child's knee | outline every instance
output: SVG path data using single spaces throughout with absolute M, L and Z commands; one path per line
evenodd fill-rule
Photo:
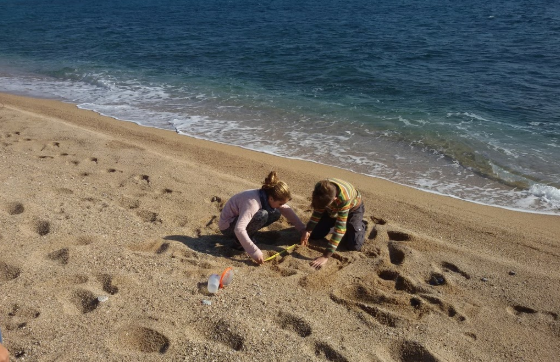
M 362 248 L 364 243 L 364 239 L 360 240 L 355 240 L 357 241 L 347 246 L 348 250 L 351 251 L 360 251 Z

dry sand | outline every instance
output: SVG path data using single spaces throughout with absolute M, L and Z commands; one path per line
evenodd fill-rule
M 312 163 L 284 159 L 118 121 L 59 102 L 0 94 L 0 326 L 13 360 L 28 361 L 444 361 L 559 361 L 560 352 L 560 218 L 488 207 L 423 192 L 384 181 Z M 258 267 L 243 253 L 231 250 L 231 242 L 221 236 L 216 224 L 222 204 L 236 192 L 258 187 L 269 171 L 275 169 L 295 193 L 291 205 L 305 222 L 310 218 L 309 197 L 314 182 L 326 177 L 338 177 L 352 182 L 364 195 L 369 232 L 363 252 L 339 251 L 321 271 L 311 270 L 308 262 L 322 253 L 320 240 L 311 248 L 297 247 L 292 253 Z M 298 233 L 284 221 L 256 235 L 266 256 L 297 242 Z M 232 284 L 212 296 L 207 293 L 206 278 L 231 266 L 236 271 Z

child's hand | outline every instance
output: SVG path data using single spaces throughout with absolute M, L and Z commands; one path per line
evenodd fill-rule
M 308 241 L 311 233 L 308 231 L 303 231 L 301 234 L 300 245 L 305 246 L 309 245 L 308 244 Z
M 310 263 L 310 265 L 314 268 L 318 270 L 319 269 L 328 262 L 328 257 L 322 256 L 320 256 Z
M 9 362 L 9 353 L 7 349 L 1 344 L 0 345 L 0 362 Z
M 254 261 L 259 264 L 263 264 L 264 262 L 263 254 L 262 253 L 258 253 L 260 254 L 254 257 Z

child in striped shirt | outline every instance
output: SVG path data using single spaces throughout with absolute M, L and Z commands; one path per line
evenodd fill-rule
M 319 269 L 326 263 L 342 242 L 347 249 L 359 251 L 362 247 L 365 239 L 366 224 L 363 220 L 364 206 L 360 193 L 354 186 L 347 182 L 339 179 L 331 178 L 316 183 L 312 196 L 312 203 L 313 213 L 306 227 L 306 234 L 302 237 L 301 245 L 308 245 L 308 239 L 321 239 L 327 236 L 332 227 L 333 231 L 324 254 L 311 262 L 312 267 Z

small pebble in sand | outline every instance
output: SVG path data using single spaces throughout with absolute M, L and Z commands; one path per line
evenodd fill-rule
M 516 275 L 516 272 L 514 271 L 509 271 L 509 275 L 513 275 L 511 276 Z
M 108 297 L 106 296 L 98 296 L 97 298 L 99 302 L 106 302 L 108 299 Z
M 485 282 L 489 280 L 487 279 L 489 278 L 483 277 L 482 276 L 481 281 Z

